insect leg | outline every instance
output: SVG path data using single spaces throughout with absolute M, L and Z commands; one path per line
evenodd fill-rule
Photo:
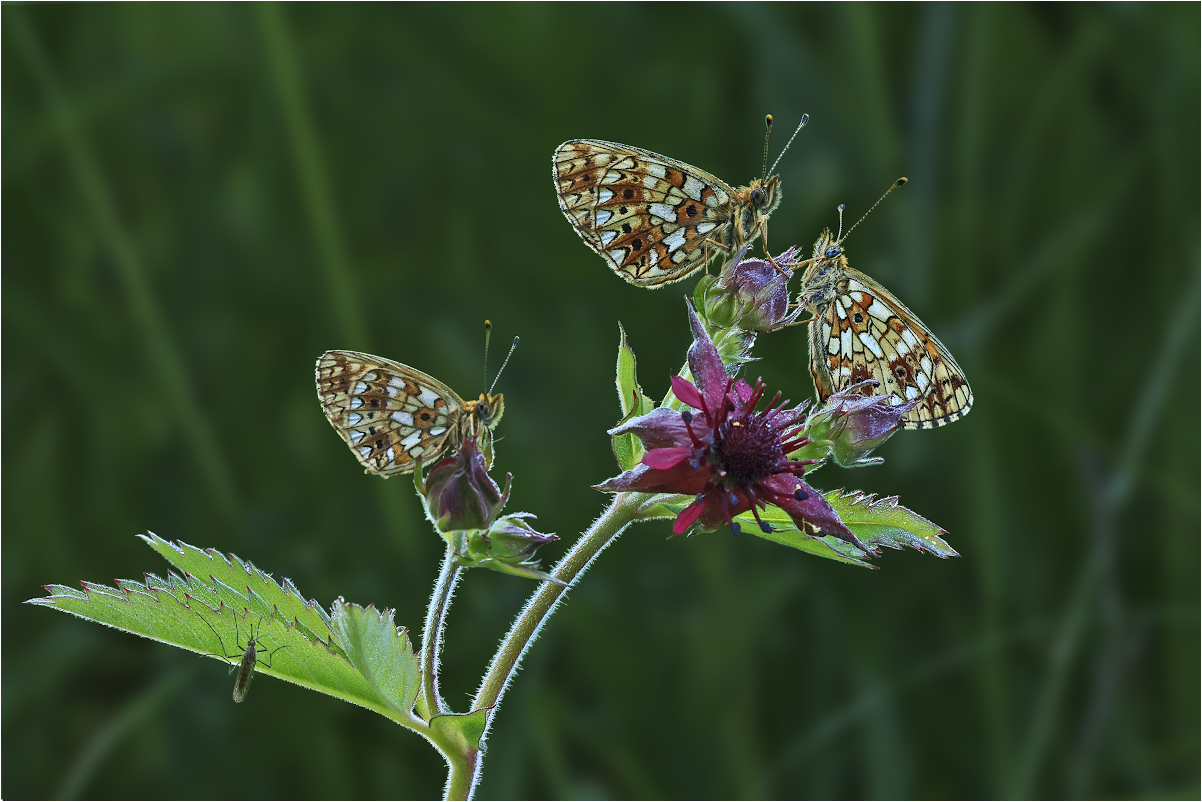
M 768 248 L 767 233 L 767 220 L 761 218 L 759 225 L 762 236 L 762 243 L 766 258 L 779 274 L 783 276 L 787 279 L 793 274 L 786 272 L 775 260 L 770 253 Z

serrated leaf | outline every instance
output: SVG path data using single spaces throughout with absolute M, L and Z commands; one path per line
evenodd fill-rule
M 823 494 L 835 509 L 847 527 L 866 543 L 896 549 L 906 546 L 922 551 L 927 551 L 941 558 L 959 556 L 957 552 L 940 537 L 947 532 L 914 512 L 900 505 L 896 496 L 877 499 L 872 495 L 857 491 L 844 491 L 840 489 Z
M 874 569 L 877 567 L 861 559 L 868 556 L 852 545 L 831 536 L 815 537 L 799 531 L 787 514 L 778 508 L 770 505 L 767 509 L 760 511 L 760 519 L 772 526 L 772 532 L 765 532 L 760 528 L 753 515 L 749 512 L 735 516 L 735 521 L 739 523 L 743 534 L 749 534 L 817 556 L 852 565 Z
M 331 622 L 329 613 L 313 599 L 306 600 L 292 581 L 285 577 L 282 586 L 276 583 L 272 577 L 232 554 L 227 558 L 215 549 L 201 549 L 179 541 L 171 543 L 151 532 L 146 535 L 137 535 L 174 566 L 186 575 L 213 579 L 224 587 L 234 589 L 236 598 L 231 596 L 202 598 L 211 608 L 221 601 L 232 608 L 242 604 L 261 617 L 275 616 L 301 628 L 309 639 L 321 641 L 345 657 L 342 647 L 330 639 Z M 158 578 L 148 573 L 147 579 Z
M 620 339 L 616 372 L 616 384 L 622 415 L 618 426 L 633 418 L 647 413 L 654 409 L 654 403 L 646 396 L 637 380 L 637 361 L 633 351 L 629 346 L 623 327 L 619 323 Z M 621 470 L 629 470 L 639 463 L 644 453 L 642 443 L 634 434 L 625 434 L 612 437 L 613 449 Z
M 900 549 L 906 545 L 944 558 L 959 555 L 938 536 L 945 534 L 943 530 L 899 504 L 897 497 L 879 499 L 858 491 L 833 490 L 822 495 L 832 505 L 845 525 L 866 545 Z M 787 513 L 778 507 L 770 505 L 759 513 L 761 520 L 771 525 L 773 531 L 766 533 L 761 530 L 750 511 L 735 517 L 743 532 L 804 551 L 811 554 L 849 564 L 872 568 L 877 567 L 864 560 L 869 556 L 851 544 L 832 536 L 816 538 L 799 531 Z
M 78 617 L 212 657 L 232 666 L 239 663 L 248 638 L 255 638 L 265 650 L 255 670 L 342 699 L 406 723 L 417 692 L 417 662 L 404 631 L 398 632 L 387 615 L 387 626 L 392 626 L 391 640 L 367 622 L 343 622 L 339 631 L 332 628 L 330 615 L 313 601 L 307 603 L 288 579 L 283 586 L 248 562 L 222 556 L 219 552 L 166 541 L 153 535 L 142 539 L 186 573 L 169 572 L 163 577 L 147 573 L 144 581 L 118 580 L 115 587 L 83 581 L 83 591 L 60 585 L 46 585 L 49 595 L 27 602 L 69 613 Z M 357 663 L 349 658 L 348 643 L 354 646 Z
M 394 611 L 386 608 L 382 611 L 347 603 L 340 597 L 333 605 L 332 618 L 333 628 L 346 649 L 351 662 L 379 697 L 387 702 L 397 714 L 403 717 L 408 716 L 416 700 L 419 689 L 419 665 L 408 638 L 406 630 L 397 628 L 393 621 Z

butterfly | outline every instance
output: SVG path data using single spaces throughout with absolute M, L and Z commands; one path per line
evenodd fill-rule
M 366 471 L 386 477 L 413 472 L 420 461 L 429 465 L 455 449 L 469 436 L 482 437 L 499 423 L 503 412 L 503 394 L 481 393 L 476 401 L 465 401 L 443 383 L 416 369 L 384 358 L 354 351 L 333 350 L 321 355 L 316 364 L 317 392 L 327 419 L 348 445 Z
M 948 350 L 910 310 L 875 280 L 849 266 L 841 239 L 826 229 L 815 243 L 812 259 L 804 274 L 798 300 L 815 312 L 809 323 L 810 368 L 820 399 L 824 402 L 834 393 L 870 379 L 880 382 L 875 387 L 867 384 L 861 392 L 865 395 L 891 395 L 903 402 L 918 400 L 917 405 L 900 419 L 901 429 L 935 428 L 959 419 L 969 412 L 974 398 L 965 376 Z
M 767 221 L 782 199 L 779 175 L 753 180 L 748 186 L 735 188 L 703 170 L 647 150 L 600 140 L 570 140 L 560 145 L 553 154 L 553 175 L 560 207 L 583 241 L 603 258 L 616 273 L 631 284 L 651 288 L 683 279 L 705 265 L 711 255 L 730 252 L 762 235 L 767 253 Z M 798 130 L 809 120 L 805 115 Z

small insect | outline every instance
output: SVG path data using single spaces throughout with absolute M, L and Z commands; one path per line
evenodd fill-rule
M 863 395 L 893 395 L 900 403 L 919 399 L 919 403 L 900 420 L 902 429 L 934 428 L 955 421 L 969 413 L 974 397 L 963 373 L 948 350 L 912 312 L 879 283 L 848 265 L 841 225 L 838 237 L 825 230 L 815 244 L 811 261 L 804 274 L 798 300 L 812 309 L 814 314 L 809 323 L 810 370 L 822 402 L 834 393 L 873 378 L 880 384 L 864 386 Z M 889 193 L 908 180 L 902 177 L 869 209 L 870 213 Z M 841 221 L 844 206 L 838 206 Z
M 282 645 L 271 651 L 266 659 L 260 660 L 258 655 L 268 651 L 266 648 L 260 649 L 261 641 L 256 630 L 254 635 L 247 640 L 245 648 L 241 654 L 225 654 L 225 647 L 220 635 L 208 620 L 201 617 L 218 638 L 223 654 L 217 656 L 227 659 L 240 660 L 233 690 L 232 698 L 235 703 L 241 703 L 245 699 L 254 676 L 255 664 L 262 663 L 268 667 L 272 667 L 271 660 L 276 653 L 289 646 Z M 235 613 L 235 646 L 237 646 L 238 634 L 238 621 Z M 231 664 L 230 672 L 236 667 Z
M 367 472 L 387 477 L 413 472 L 420 462 L 431 463 L 455 449 L 468 436 L 482 437 L 496 427 L 502 416 L 504 407 L 503 394 L 481 393 L 476 401 L 466 401 L 442 382 L 409 366 L 381 357 L 353 351 L 333 350 L 321 355 L 316 364 L 317 392 L 327 419 L 347 444 Z
M 560 208 L 585 243 L 602 257 L 616 273 L 631 284 L 651 288 L 683 279 L 704 266 L 712 255 L 731 252 L 761 235 L 767 254 L 767 221 L 782 199 L 779 177 L 768 171 L 745 187 L 734 188 L 712 175 L 691 165 L 642 149 L 600 140 L 570 140 L 560 145 L 553 154 L 553 174 Z M 804 114 L 794 137 L 809 120 Z M 772 117 L 766 116 L 769 132 Z M 767 152 L 767 136 L 765 140 L 765 168 Z

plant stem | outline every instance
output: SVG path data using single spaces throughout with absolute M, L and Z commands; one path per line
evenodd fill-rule
M 448 779 L 444 791 L 444 800 L 465 800 L 470 799 L 475 783 L 474 779 L 482 756 L 480 750 L 473 750 L 467 755 L 457 756 L 461 759 L 453 759 L 449 761 Z
M 632 522 L 638 519 L 644 504 L 651 494 L 627 492 L 616 494 L 609 505 L 550 573 L 567 585 L 544 582 L 532 595 L 503 640 L 483 679 L 471 706 L 472 710 L 491 709 L 485 731 L 486 736 L 494 717 L 495 712 L 523 656 L 571 585 L 588 569 L 595 558 Z M 456 779 L 454 765 L 446 789 L 446 799 L 466 800 L 470 798 L 479 780 L 483 756 L 482 751 L 473 755 L 474 766 L 468 783 Z
M 454 550 L 448 545 L 429 605 L 423 630 L 421 656 L 422 688 L 417 704 L 418 711 L 427 721 L 434 716 L 451 712 L 438 692 L 438 670 L 446 615 L 457 583 L 463 571 L 454 561 Z M 456 765 L 452 761 L 452 775 Z

